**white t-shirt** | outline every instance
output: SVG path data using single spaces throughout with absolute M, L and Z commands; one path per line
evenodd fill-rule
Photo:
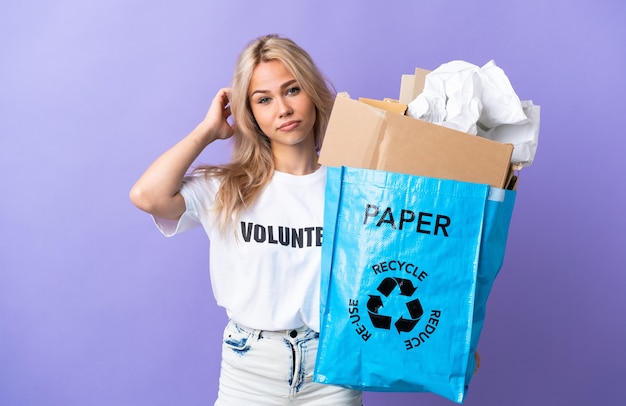
M 326 166 L 309 175 L 298 176 L 276 171 L 271 181 L 252 206 L 242 214 L 237 226 L 236 237 L 230 229 L 221 234 L 211 209 L 220 180 L 212 177 L 207 181 L 203 174 L 186 177 L 181 190 L 187 209 L 178 222 L 155 218 L 158 227 L 164 235 L 171 236 L 202 224 L 210 240 L 210 273 L 213 292 L 218 304 L 226 309 L 228 316 L 236 322 L 254 329 L 273 330 L 286 330 L 306 326 L 319 332 L 319 311 L 321 248 L 326 173 Z

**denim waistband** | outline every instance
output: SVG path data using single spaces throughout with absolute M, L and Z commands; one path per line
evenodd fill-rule
M 264 330 L 249 328 L 231 320 L 230 323 L 240 330 L 248 333 L 252 336 L 258 339 L 263 337 L 272 338 L 290 338 L 294 339 L 299 338 L 299 339 L 306 338 L 314 338 L 319 336 L 319 333 L 306 326 L 299 327 L 294 329 L 278 330 L 274 331 L 270 330 Z

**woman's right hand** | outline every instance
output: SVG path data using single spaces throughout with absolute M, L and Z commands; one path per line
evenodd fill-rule
M 231 115 L 229 100 L 230 88 L 222 88 L 216 94 L 202 123 L 201 123 L 207 131 L 209 135 L 208 143 L 209 143 L 217 139 L 228 139 L 235 133 L 235 125 L 228 122 L 228 120 Z
M 219 90 L 214 98 L 204 119 L 184 138 L 156 159 L 147 169 L 131 189 L 130 196 L 131 201 L 139 208 L 156 216 L 169 219 L 178 219 L 185 210 L 185 202 L 179 192 L 180 187 L 186 172 L 205 147 L 217 139 L 228 139 L 234 134 L 235 125 L 229 124 L 228 120 L 231 115 L 228 96 L 230 89 L 224 88 Z

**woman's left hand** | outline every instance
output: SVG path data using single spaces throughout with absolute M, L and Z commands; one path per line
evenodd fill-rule
M 475 368 L 473 374 L 474 375 L 476 375 L 477 372 L 480 367 L 480 363 L 481 359 L 479 354 L 476 350 L 474 353 L 475 363 Z

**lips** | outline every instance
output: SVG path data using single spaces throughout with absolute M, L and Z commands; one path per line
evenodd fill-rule
M 296 128 L 300 125 L 300 121 L 298 120 L 293 120 L 284 123 L 278 127 L 278 130 L 283 131 L 290 131 Z

